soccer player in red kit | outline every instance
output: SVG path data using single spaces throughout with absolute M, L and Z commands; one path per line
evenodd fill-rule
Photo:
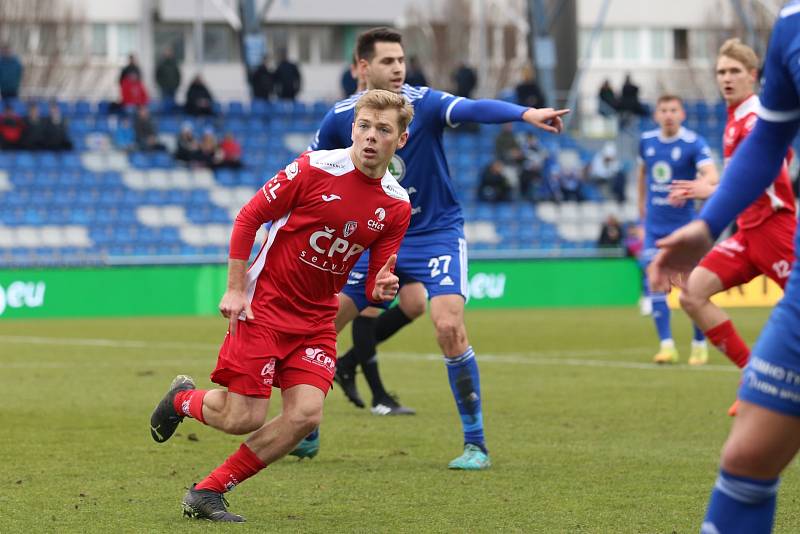
M 305 153 L 268 181 L 237 216 L 231 238 L 227 290 L 218 307 L 231 322 L 210 379 L 228 389 L 197 390 L 191 378 L 179 375 L 151 416 L 151 435 L 156 442 L 166 442 L 186 415 L 229 434 L 251 434 L 236 452 L 189 491 L 182 501 L 185 516 L 216 521 L 241 522 L 245 519 L 227 510 L 223 494 L 292 450 L 321 420 L 324 399 L 332 384 L 336 363 L 336 333 L 334 322 L 338 306 L 338 294 L 361 253 L 370 248 L 366 295 L 374 303 L 393 300 L 399 287 L 399 278 L 393 274 L 397 251 L 410 221 L 411 210 L 408 195 L 387 170 L 395 151 L 405 145 L 414 109 L 401 96 L 381 89 L 366 92 L 356 104 L 351 148 Z M 267 240 L 248 271 L 246 264 L 258 229 L 267 221 L 272 221 Z M 279 415 L 265 423 L 273 384 L 281 388 L 283 407 Z
M 794 259 L 795 201 L 785 161 L 782 169 L 771 186 L 737 218 L 738 232 L 715 246 L 691 273 L 681 294 L 680 301 L 682 307 L 715 346 L 740 368 L 744 367 L 750 357 L 750 350 L 737 332 L 727 314 L 709 300 L 712 295 L 747 282 L 763 273 L 784 288 Z M 718 86 L 728 106 L 728 118 L 723 139 L 724 156 L 727 161 L 756 123 L 759 100 L 754 90 L 758 69 L 758 57 L 752 49 L 737 39 L 731 39 L 722 44 L 716 66 L 716 75 Z M 675 183 L 672 193 L 677 198 L 708 198 L 718 187 L 696 179 L 695 181 Z M 735 402 L 728 412 L 735 416 L 736 406 Z M 690 364 L 703 364 L 707 362 L 690 360 Z

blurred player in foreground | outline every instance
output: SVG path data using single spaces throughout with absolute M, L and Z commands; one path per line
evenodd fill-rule
M 790 274 L 784 296 L 773 311 L 753 350 L 744 372 L 740 388 L 738 413 L 722 452 L 720 470 L 701 529 L 702 534 L 769 533 L 773 525 L 780 474 L 800 449 L 800 275 L 796 262 Z M 726 168 L 720 186 L 704 207 L 698 219 L 681 228 L 658 243 L 661 250 L 650 267 L 651 283 L 657 288 L 668 290 L 670 283 L 679 283 L 713 245 L 715 239 L 736 216 L 759 197 L 781 171 L 787 151 L 800 126 L 800 0 L 794 0 L 784 6 L 773 29 L 763 71 L 764 76 L 756 125 L 738 149 Z
M 638 199 L 640 218 L 644 223 L 645 233 L 644 249 L 640 259 L 645 269 L 657 251 L 655 242 L 696 217 L 694 202 L 670 198 L 670 187 L 676 181 L 700 181 L 715 184 L 718 180 L 718 175 L 706 141 L 696 133 L 683 127 L 685 113 L 680 97 L 667 94 L 658 98 L 654 118 L 660 128 L 642 133 L 639 151 Z M 649 295 L 652 305 L 652 315 L 660 342 L 660 349 L 652 359 L 656 364 L 676 363 L 680 358 L 672 337 L 670 310 L 668 306 L 666 293 L 650 291 Z M 707 360 L 707 348 L 702 331 L 695 324 L 690 362 Z
M 198 390 L 190 377 L 178 376 L 151 416 L 151 435 L 156 442 L 166 442 L 186 415 L 231 435 L 252 434 L 231 457 L 188 491 L 183 501 L 184 515 L 213 521 L 242 522 L 242 517 L 227 511 L 223 494 L 291 451 L 321 420 L 324 400 L 332 384 L 336 362 L 336 333 L 334 324 L 339 294 L 362 251 L 372 249 L 365 285 L 365 300 L 375 303 L 394 299 L 400 282 L 393 272 L 400 243 L 410 221 L 410 205 L 407 193 L 387 170 L 393 154 L 408 141 L 407 127 L 415 111 L 395 92 L 370 90 L 358 99 L 351 128 L 352 148 L 305 153 L 267 182 L 237 216 L 231 237 L 228 286 L 218 309 L 231 321 L 211 380 L 227 389 Z M 267 221 L 273 221 L 266 242 L 248 271 L 247 263 L 257 230 Z M 282 413 L 265 424 L 273 384 L 282 389 Z
M 704 332 L 707 338 L 737 366 L 743 369 L 749 358 L 749 348 L 739 335 L 727 314 L 709 300 L 717 293 L 748 282 L 760 274 L 765 274 L 784 289 L 794 260 L 795 202 L 787 166 L 783 165 L 775 180 L 759 198 L 738 216 L 736 221 L 738 230 L 734 235 L 715 246 L 691 273 L 680 295 L 681 306 Z M 754 93 L 758 70 L 758 58 L 753 49 L 736 39 L 731 39 L 722 44 L 716 66 L 717 83 L 728 108 L 728 118 L 723 139 L 724 156 L 727 162 L 743 139 L 750 133 L 757 119 L 758 98 Z M 716 190 L 717 185 L 700 180 L 674 182 L 671 195 L 680 199 L 706 199 Z M 735 415 L 737 402 L 729 410 L 729 415 Z

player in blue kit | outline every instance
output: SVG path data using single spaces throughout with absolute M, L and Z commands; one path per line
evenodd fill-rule
M 720 470 L 701 529 L 702 534 L 769 533 L 773 525 L 780 474 L 800 449 L 800 274 L 795 261 L 782 301 L 778 303 L 752 351 L 751 359 L 745 368 L 739 393 L 740 405 L 728 439 L 722 451 Z M 720 186 L 700 213 L 699 219 L 683 227 L 658 243 L 662 249 L 651 265 L 651 283 L 662 290 L 680 281 L 712 246 L 714 241 L 728 224 L 770 185 L 780 170 L 786 153 L 800 126 L 800 0 L 794 0 L 784 6 L 773 29 L 764 67 L 758 120 L 752 132 L 739 147 L 724 172 Z
M 660 128 L 642 133 L 639 150 L 640 165 L 638 181 L 640 217 L 644 224 L 645 233 L 644 246 L 640 259 L 645 269 L 657 251 L 654 242 L 694 219 L 696 213 L 693 201 L 672 201 L 669 194 L 673 180 L 686 180 L 701 179 L 716 184 L 719 178 L 707 142 L 696 133 L 681 126 L 686 116 L 680 98 L 674 95 L 662 95 L 657 102 L 654 117 Z M 653 361 L 661 364 L 678 362 L 679 356 L 672 337 L 670 311 L 667 304 L 666 293 L 650 291 L 649 296 L 652 303 L 652 314 L 660 341 L 659 351 L 654 356 Z M 689 364 L 701 364 L 707 361 L 708 351 L 702 330 L 695 325 Z
M 408 145 L 392 160 L 393 173 L 409 194 L 412 205 L 411 223 L 398 255 L 396 271 L 403 285 L 421 281 L 426 290 L 438 343 L 443 353 L 451 389 L 462 421 L 464 453 L 448 464 L 451 469 L 486 469 L 491 464 L 485 444 L 479 374 L 474 350 L 469 343 L 464 322 L 464 306 L 467 295 L 467 244 L 464 235 L 464 219 L 450 179 L 443 144 L 443 130 L 463 122 L 499 123 L 514 121 L 523 121 L 550 132 L 558 133 L 562 126 L 561 117 L 569 110 L 534 109 L 494 100 L 470 100 L 426 87 L 412 87 L 405 84 L 405 61 L 401 34 L 389 28 L 375 28 L 360 35 L 357 44 L 360 74 L 364 77 L 368 89 L 381 88 L 402 94 L 415 108 L 415 120 L 410 124 Z M 335 104 L 325 117 L 310 148 L 315 150 L 349 147 L 354 107 L 359 94 Z M 354 275 L 340 295 L 337 330 L 353 319 L 369 304 L 361 296 L 363 280 Z M 354 272 L 364 272 L 363 265 L 357 263 Z M 381 224 L 376 213 L 375 224 Z

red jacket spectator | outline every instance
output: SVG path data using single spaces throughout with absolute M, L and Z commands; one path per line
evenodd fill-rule
M 7 105 L 0 117 L 0 142 L 3 148 L 17 148 L 20 142 L 24 129 L 24 123 L 21 117 L 15 113 L 11 107 Z
M 236 162 L 240 161 L 242 156 L 242 147 L 233 137 L 229 132 L 220 144 L 220 149 L 223 151 L 224 161 L 231 162 L 235 161 Z
M 124 77 L 120 84 L 121 92 L 121 104 L 124 106 L 146 106 L 149 100 L 147 91 L 144 85 L 138 76 L 133 71 Z

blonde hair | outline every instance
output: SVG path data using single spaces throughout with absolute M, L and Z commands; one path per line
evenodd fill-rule
M 747 71 L 757 70 L 759 66 L 759 58 L 753 49 L 749 46 L 743 43 L 737 38 L 732 38 L 725 41 L 719 49 L 719 56 L 724 56 L 730 58 L 743 64 Z
M 395 109 L 398 113 L 398 126 L 401 133 L 406 131 L 409 124 L 413 120 L 414 111 L 413 106 L 401 95 L 387 90 L 379 89 L 373 89 L 365 92 L 357 101 L 354 112 L 354 118 L 358 116 L 361 109 L 368 108 L 380 111 L 390 109 Z

